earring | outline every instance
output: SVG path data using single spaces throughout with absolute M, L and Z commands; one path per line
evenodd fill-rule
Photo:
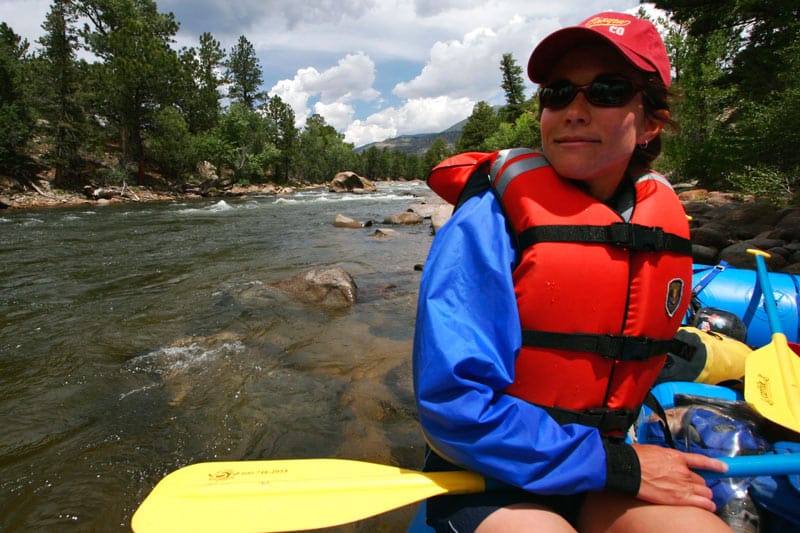
M 649 140 L 645 140 L 644 143 L 639 144 L 638 147 L 642 150 L 646 150 L 649 144 Z

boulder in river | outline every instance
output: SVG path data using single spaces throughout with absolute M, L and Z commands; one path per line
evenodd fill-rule
M 336 227 L 345 228 L 350 228 L 357 229 L 371 226 L 371 221 L 363 222 L 356 220 L 341 214 L 337 214 L 334 221 L 333 225 Z
M 417 213 L 412 211 L 407 211 L 399 213 L 393 214 L 386 217 L 383 222 L 384 224 L 407 225 L 413 225 L 422 223 L 423 219 L 424 218 Z
M 356 303 L 357 295 L 357 286 L 351 275 L 340 267 L 312 269 L 289 278 L 272 283 L 271 285 L 301 302 L 315 304 L 320 304 L 331 307 L 348 307 Z
M 377 187 L 372 182 L 366 178 L 362 177 L 351 171 L 344 171 L 336 174 L 329 184 L 329 192 L 355 192 L 376 191 Z

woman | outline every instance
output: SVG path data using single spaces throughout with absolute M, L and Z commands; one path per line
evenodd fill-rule
M 468 468 L 517 488 L 481 494 L 437 497 L 428 502 L 428 522 L 440 531 L 632 531 L 728 530 L 714 512 L 711 492 L 695 470 L 726 471 L 725 464 L 707 457 L 653 446 L 625 444 L 623 437 L 659 371 L 688 303 L 691 269 L 688 225 L 681 205 L 668 183 L 648 168 L 660 150 L 660 132 L 669 119 L 666 97 L 670 81 L 670 65 L 663 42 L 652 24 L 624 13 L 602 13 L 548 36 L 530 55 L 528 74 L 539 86 L 543 156 L 523 149 L 476 156 L 476 168 L 458 201 L 458 208 L 434 239 L 421 282 L 414 348 L 414 382 L 420 420 L 430 449 L 425 463 L 428 470 Z

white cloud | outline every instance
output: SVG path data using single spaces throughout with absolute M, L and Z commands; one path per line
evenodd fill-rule
M 379 92 L 372 87 L 375 80 L 375 63 L 361 51 L 355 54 L 349 54 L 340 60 L 337 65 L 321 73 L 313 79 L 309 76 L 307 80 L 306 89 L 314 93 L 319 93 L 323 102 L 329 102 L 341 100 L 346 101 L 351 101 L 355 99 L 369 101 L 378 97 Z
M 396 137 L 398 134 L 396 128 L 379 124 L 368 123 L 370 121 L 355 120 L 349 125 L 345 134 L 345 142 L 351 143 L 356 147 Z
M 306 116 L 310 113 L 309 100 L 312 94 L 305 89 L 302 80 L 306 71 L 312 71 L 317 72 L 312 68 L 307 69 L 300 69 L 294 79 L 288 80 L 282 80 L 270 89 L 269 96 L 278 96 L 288 105 L 292 108 L 295 114 L 295 120 L 296 126 L 301 126 L 305 121 Z
M 529 21 L 516 14 L 496 28 L 478 27 L 466 33 L 462 39 L 435 43 L 431 50 L 429 59 L 419 75 L 410 81 L 398 83 L 392 92 L 400 97 L 409 98 L 446 94 L 453 97 L 467 96 L 475 100 L 488 99 L 501 92 L 501 78 L 500 63 L 504 53 L 510 53 L 524 70 L 527 63 L 527 57 L 535 42 L 558 25 L 553 20 Z
M 422 97 L 442 93 L 459 95 L 476 94 L 474 82 L 485 85 L 481 80 L 495 77 L 488 67 L 496 53 L 492 44 L 497 42 L 497 34 L 489 28 L 477 28 L 466 35 L 463 41 L 436 42 L 432 48 L 430 59 L 417 77 L 410 81 L 397 84 L 393 91 L 398 97 L 407 98 Z
M 343 102 L 337 102 L 329 103 L 317 102 L 314 106 L 315 113 L 319 114 L 325 118 L 326 123 L 332 126 L 338 131 L 344 131 L 352 121 L 355 114 L 354 108 L 350 105 Z
M 312 100 L 317 100 L 313 107 L 315 111 L 324 117 L 328 123 L 342 132 L 355 113 L 350 102 L 355 100 L 368 101 L 376 99 L 379 94 L 372 86 L 375 79 L 375 64 L 367 55 L 360 53 L 349 54 L 340 60 L 337 65 L 322 72 L 313 67 L 304 68 L 297 71 L 293 79 L 280 80 L 268 91 L 270 95 L 277 95 L 295 111 L 297 126 L 302 126 L 308 116 Z

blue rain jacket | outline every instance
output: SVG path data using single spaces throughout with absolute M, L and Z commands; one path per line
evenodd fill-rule
M 426 440 L 435 451 L 452 462 L 491 478 L 540 494 L 570 494 L 603 489 L 606 485 L 607 458 L 600 432 L 596 428 L 575 424 L 560 425 L 541 408 L 503 392 L 514 380 L 515 359 L 521 346 L 521 329 L 511 274 L 515 259 L 515 251 L 499 202 L 491 190 L 469 199 L 435 235 L 421 278 L 413 355 L 413 374 L 418 413 Z

